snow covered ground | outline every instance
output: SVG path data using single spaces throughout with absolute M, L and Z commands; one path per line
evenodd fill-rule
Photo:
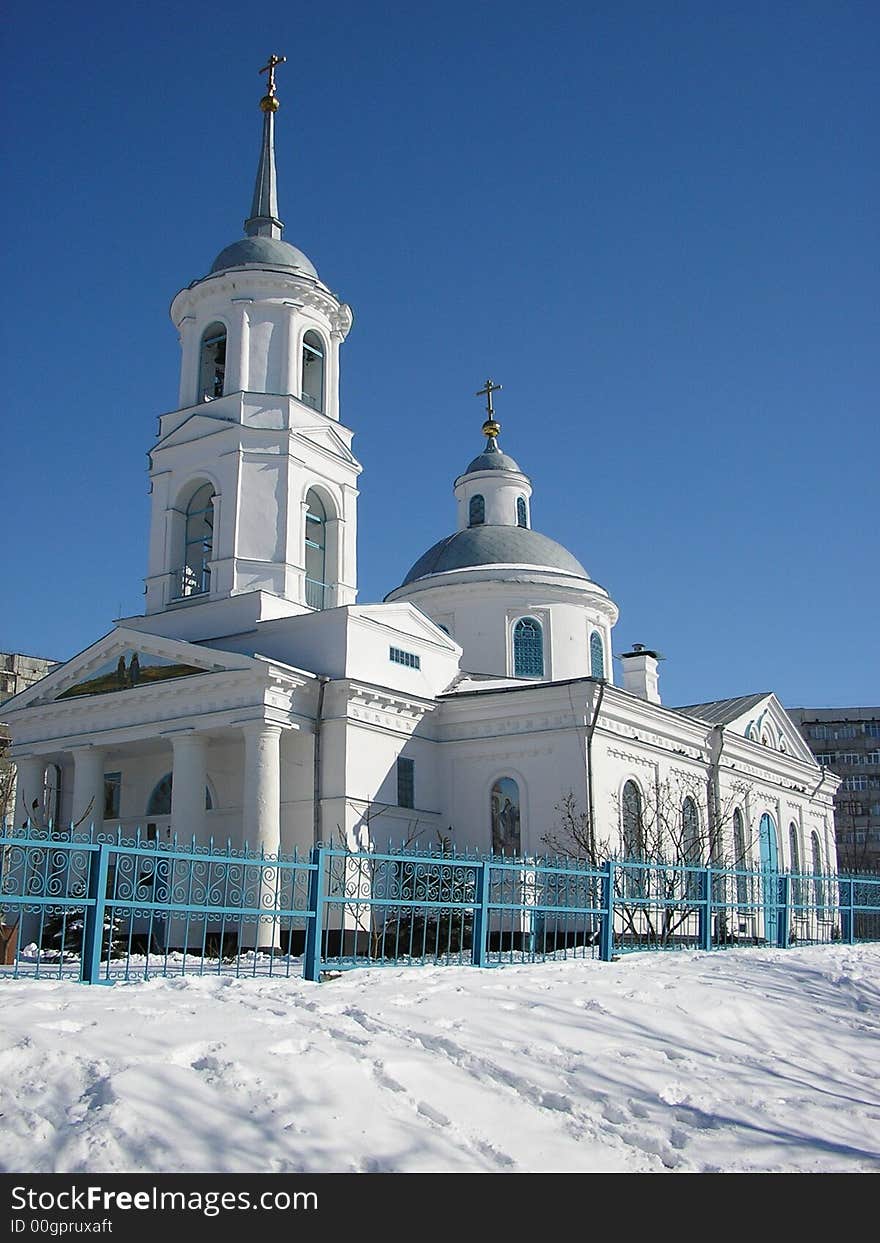
M 611 964 L 587 961 L 484 970 L 457 968 L 358 970 L 317 986 L 302 981 L 187 977 L 91 988 L 60 981 L 0 981 L 0 1169 L 7 1172 L 680 1171 L 878 1171 L 880 1163 L 880 946 L 631 955 Z

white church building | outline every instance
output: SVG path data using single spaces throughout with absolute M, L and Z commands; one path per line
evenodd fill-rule
M 530 477 L 502 447 L 489 381 L 483 445 L 462 446 L 462 472 L 454 482 L 454 529 L 424 553 L 381 603 L 357 603 L 357 508 L 360 467 L 338 404 L 341 348 L 352 325 L 352 311 L 331 292 L 308 257 L 283 237 L 276 190 L 274 127 L 278 103 L 271 64 L 254 200 L 243 238 L 222 249 L 208 272 L 176 294 L 170 310 L 182 348 L 177 409 L 162 415 L 150 456 L 150 529 L 144 615 L 121 619 L 109 633 L 4 705 L 19 773 L 15 825 L 31 820 L 142 833 L 162 842 L 175 834 L 277 853 L 335 840 L 364 845 L 408 841 L 428 850 L 444 836 L 460 847 L 535 856 L 564 836 L 563 801 L 613 849 L 639 850 L 642 817 L 672 790 L 684 791 L 680 811 L 688 860 L 708 863 L 704 842 L 719 857 L 796 869 L 835 870 L 832 796 L 838 780 L 821 768 L 772 692 L 673 709 L 660 701 L 657 654 L 638 646 L 622 656 L 623 686 L 613 684 L 612 638 L 619 608 L 571 552 L 532 527 Z

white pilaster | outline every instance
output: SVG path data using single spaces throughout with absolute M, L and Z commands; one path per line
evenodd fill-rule
M 81 831 L 86 832 L 92 825 L 97 832 L 101 830 L 103 823 L 104 797 L 104 752 L 98 748 L 88 746 L 73 749 L 74 768 L 73 797 L 71 807 L 71 823 Z
M 207 740 L 205 736 L 195 733 L 172 734 L 173 766 L 171 823 L 172 831 L 181 841 L 193 836 L 200 841 L 205 834 L 205 799 L 207 752 Z
M 244 840 L 252 851 L 276 856 L 280 850 L 280 749 L 281 727 L 264 721 L 254 721 L 243 726 L 245 748 L 243 825 Z M 271 947 L 276 942 L 276 928 L 272 921 L 267 920 L 260 923 L 256 930 L 256 945 L 261 948 Z M 270 911 L 274 904 L 274 876 L 264 871 L 264 882 L 260 896 L 260 907 Z

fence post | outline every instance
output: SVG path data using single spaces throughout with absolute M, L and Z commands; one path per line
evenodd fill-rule
M 101 842 L 97 851 L 90 852 L 87 895 L 89 902 L 95 904 L 85 906 L 83 912 L 83 930 L 81 954 L 81 982 L 89 984 L 98 984 L 100 980 L 100 967 L 106 899 L 110 844 Z M 111 947 L 108 943 L 108 961 Z
M 320 982 L 321 945 L 323 928 L 325 848 L 319 845 L 312 847 L 310 854 L 311 871 L 309 876 L 308 907 L 311 916 L 307 921 L 303 969 L 303 978 L 315 982 Z
M 708 951 L 712 949 L 712 867 L 707 866 L 703 872 L 703 898 L 699 910 L 699 927 L 698 936 L 701 950 Z
M 607 962 L 612 960 L 613 952 L 614 898 L 615 878 L 613 861 L 607 860 L 603 868 L 601 901 L 602 909 L 600 939 L 600 960 Z
M 841 888 L 847 886 L 848 900 L 845 904 L 841 899 L 841 936 L 843 941 L 851 945 L 855 943 L 855 925 L 853 905 L 854 897 L 854 881 L 850 879 L 840 882 Z
M 490 862 L 484 861 L 476 865 L 475 905 L 473 922 L 472 965 L 484 968 L 487 964 L 488 920 L 488 908 L 490 892 Z
M 779 877 L 779 890 L 781 894 L 780 909 L 777 916 L 777 947 L 786 949 L 790 947 L 791 911 L 791 877 L 788 873 Z

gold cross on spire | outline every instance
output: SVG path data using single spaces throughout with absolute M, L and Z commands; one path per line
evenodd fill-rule
M 486 410 L 487 416 L 482 428 L 483 434 L 494 440 L 499 435 L 501 428 L 495 417 L 493 405 L 493 393 L 502 389 L 502 384 L 495 384 L 492 379 L 487 379 L 484 387 L 475 394 L 479 396 L 486 396 L 487 400 Z
M 279 105 L 276 95 L 275 70 L 278 65 L 286 62 L 286 56 L 278 56 L 273 53 L 269 58 L 267 65 L 259 70 L 262 75 L 265 71 L 268 75 L 267 86 L 267 93 L 259 103 L 263 111 L 276 111 Z

